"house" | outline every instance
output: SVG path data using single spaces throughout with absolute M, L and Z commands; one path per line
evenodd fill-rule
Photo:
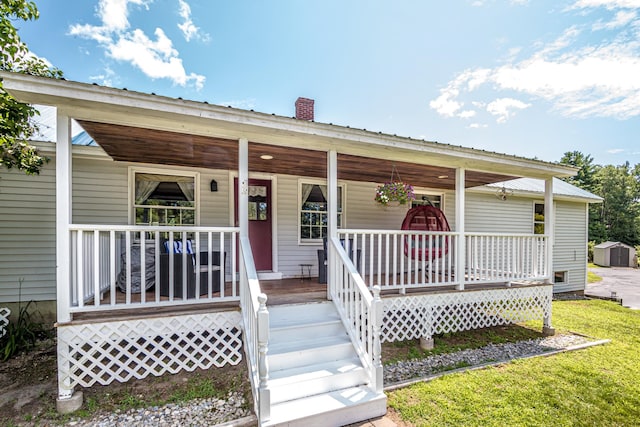
M 609 267 L 637 267 L 636 249 L 632 246 L 619 242 L 613 242 L 607 241 L 594 246 L 594 251 L 593 255 L 595 264 L 600 266 Z
M 576 173 L 572 167 L 513 156 L 314 122 L 312 100 L 298 99 L 296 118 L 290 118 L 68 81 L 1 72 L 5 89 L 22 101 L 57 107 L 56 142 L 39 145 L 52 159 L 35 178 L 3 170 L 0 185 L 3 213 L 0 223 L 4 254 L 0 262 L 0 303 L 17 301 L 18 278 L 23 278 L 22 298 L 55 302 L 58 349 L 58 408 L 73 409 L 82 401 L 78 388 L 200 368 L 209 369 L 247 361 L 257 415 L 261 425 L 341 425 L 377 416 L 387 412 L 382 379 L 381 342 L 420 338 L 428 347 L 436 334 L 541 318 L 545 332 L 552 333 L 551 302 L 555 279 L 561 278 L 557 291 L 582 288 L 585 282 L 587 204 L 598 199 L 556 180 Z M 430 203 L 444 210 L 452 231 L 399 230 L 408 208 L 384 209 L 373 201 L 377 185 L 388 180 L 394 169 L 415 188 L 418 203 Z M 79 123 L 98 146 L 72 145 L 71 119 Z M 316 275 L 326 267 L 326 286 L 304 277 Z M 274 304 L 283 293 L 296 304 Z M 318 249 L 326 252 L 326 266 L 318 262 Z

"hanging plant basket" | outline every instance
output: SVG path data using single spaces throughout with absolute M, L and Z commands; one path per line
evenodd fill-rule
M 415 197 L 412 186 L 402 181 L 399 174 L 394 165 L 393 167 L 390 181 L 377 187 L 374 200 L 379 204 L 386 207 L 405 205 L 410 201 L 415 199 Z

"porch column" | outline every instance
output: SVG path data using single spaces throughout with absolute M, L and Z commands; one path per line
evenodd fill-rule
M 58 323 L 66 323 L 71 320 L 70 309 L 71 284 L 70 265 L 70 235 L 69 226 L 72 220 L 72 166 L 71 119 L 58 108 L 57 113 L 56 158 L 56 272 L 57 294 L 57 317 Z
M 334 149 L 327 153 L 327 176 L 328 210 L 328 239 L 337 237 L 337 184 L 337 153 Z M 333 247 L 330 241 L 327 245 L 327 298 L 331 301 L 331 290 L 335 283 L 335 268 L 333 260 Z
M 240 231 L 239 230 L 240 237 L 248 237 L 248 228 L 249 224 L 248 217 L 248 139 L 242 137 L 239 141 L 239 159 L 238 163 L 239 167 L 238 174 L 238 216 Z
M 72 221 L 72 159 L 71 122 L 70 117 L 58 108 L 56 122 L 56 254 L 57 323 L 58 333 L 57 355 L 58 379 L 58 396 L 56 402 L 56 409 L 62 413 L 70 413 L 80 408 L 83 400 L 82 392 L 75 392 L 70 379 L 69 346 L 60 337 L 60 329 L 66 323 L 71 321 L 70 307 L 71 301 L 71 240 L 69 227 Z
M 545 283 L 553 283 L 553 251 L 555 231 L 555 224 L 553 198 L 553 178 L 549 178 L 545 180 L 544 226 L 544 230 L 547 237 L 547 244 L 545 248 L 545 266 L 546 274 Z
M 555 236 L 555 213 L 553 197 L 553 179 L 552 177 L 545 180 L 544 229 L 547 239 L 547 244 L 545 248 L 545 264 L 546 274 L 545 283 L 552 284 L 554 276 L 553 269 L 553 259 Z M 552 317 L 551 298 L 549 298 L 549 306 L 543 321 L 543 335 L 554 335 L 555 331 L 552 325 L 551 317 Z
M 455 257 L 456 266 L 455 270 L 456 274 L 457 288 L 459 290 L 464 290 L 466 250 L 465 229 L 465 168 L 456 168 L 456 181 L 455 188 L 456 194 L 455 217 L 455 228 L 457 235 L 457 241 Z

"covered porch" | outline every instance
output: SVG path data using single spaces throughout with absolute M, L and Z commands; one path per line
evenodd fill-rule
M 361 385 L 372 392 L 378 409 L 382 398 L 381 342 L 421 337 L 429 340 L 437 333 L 540 318 L 551 331 L 553 220 L 553 177 L 572 174 L 568 168 L 541 162 L 407 138 L 196 103 L 79 84 L 15 76 L 6 80 L 6 88 L 25 101 L 57 105 L 56 178 L 56 225 L 59 400 L 73 399 L 75 388 L 196 369 L 236 364 L 246 358 L 254 391 L 254 406 L 262 425 L 270 425 L 272 405 L 269 364 L 271 300 L 293 303 L 328 301 L 339 317 L 362 369 Z M 218 223 L 197 222 L 189 226 L 135 224 L 133 203 L 127 206 L 128 223 L 74 221 L 74 211 L 81 201 L 78 190 L 74 195 L 75 159 L 70 130 L 72 117 L 92 136 L 113 165 L 168 166 L 220 172 L 227 175 L 225 212 Z M 249 222 L 250 178 L 268 178 L 283 183 L 286 176 L 308 177 L 326 182 L 326 254 L 327 286 L 313 284 L 299 277 L 283 282 L 261 280 L 298 251 L 319 248 L 297 242 L 286 250 L 272 240 L 272 271 L 258 272 L 255 259 L 266 248 L 253 240 Z M 452 232 L 402 231 L 385 227 L 351 227 L 348 220 L 339 224 L 338 182 L 385 183 L 394 167 L 400 168 L 404 180 L 420 187 L 451 192 L 454 200 Z M 545 179 L 545 234 L 466 231 L 465 214 L 466 189 L 520 176 Z M 274 206 L 276 238 L 284 240 L 285 210 Z M 407 248 L 420 248 L 420 257 L 407 253 Z M 209 185 L 195 180 L 195 187 Z

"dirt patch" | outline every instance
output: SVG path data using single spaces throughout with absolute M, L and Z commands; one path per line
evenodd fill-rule
M 250 387 L 244 361 L 237 366 L 194 371 L 130 381 L 126 383 L 113 383 L 107 386 L 95 386 L 83 389 L 84 397 L 83 409 L 73 414 L 74 418 L 89 418 L 99 413 L 109 413 L 118 409 L 141 408 L 159 405 L 202 397 L 223 397 L 230 391 L 240 391 L 245 397 L 245 402 L 252 402 Z M 35 347 L 0 364 L 0 426 L 24 426 L 61 425 L 73 417 L 57 414 L 55 407 L 57 392 L 57 377 L 56 344 L 55 339 L 45 339 L 37 342 Z

